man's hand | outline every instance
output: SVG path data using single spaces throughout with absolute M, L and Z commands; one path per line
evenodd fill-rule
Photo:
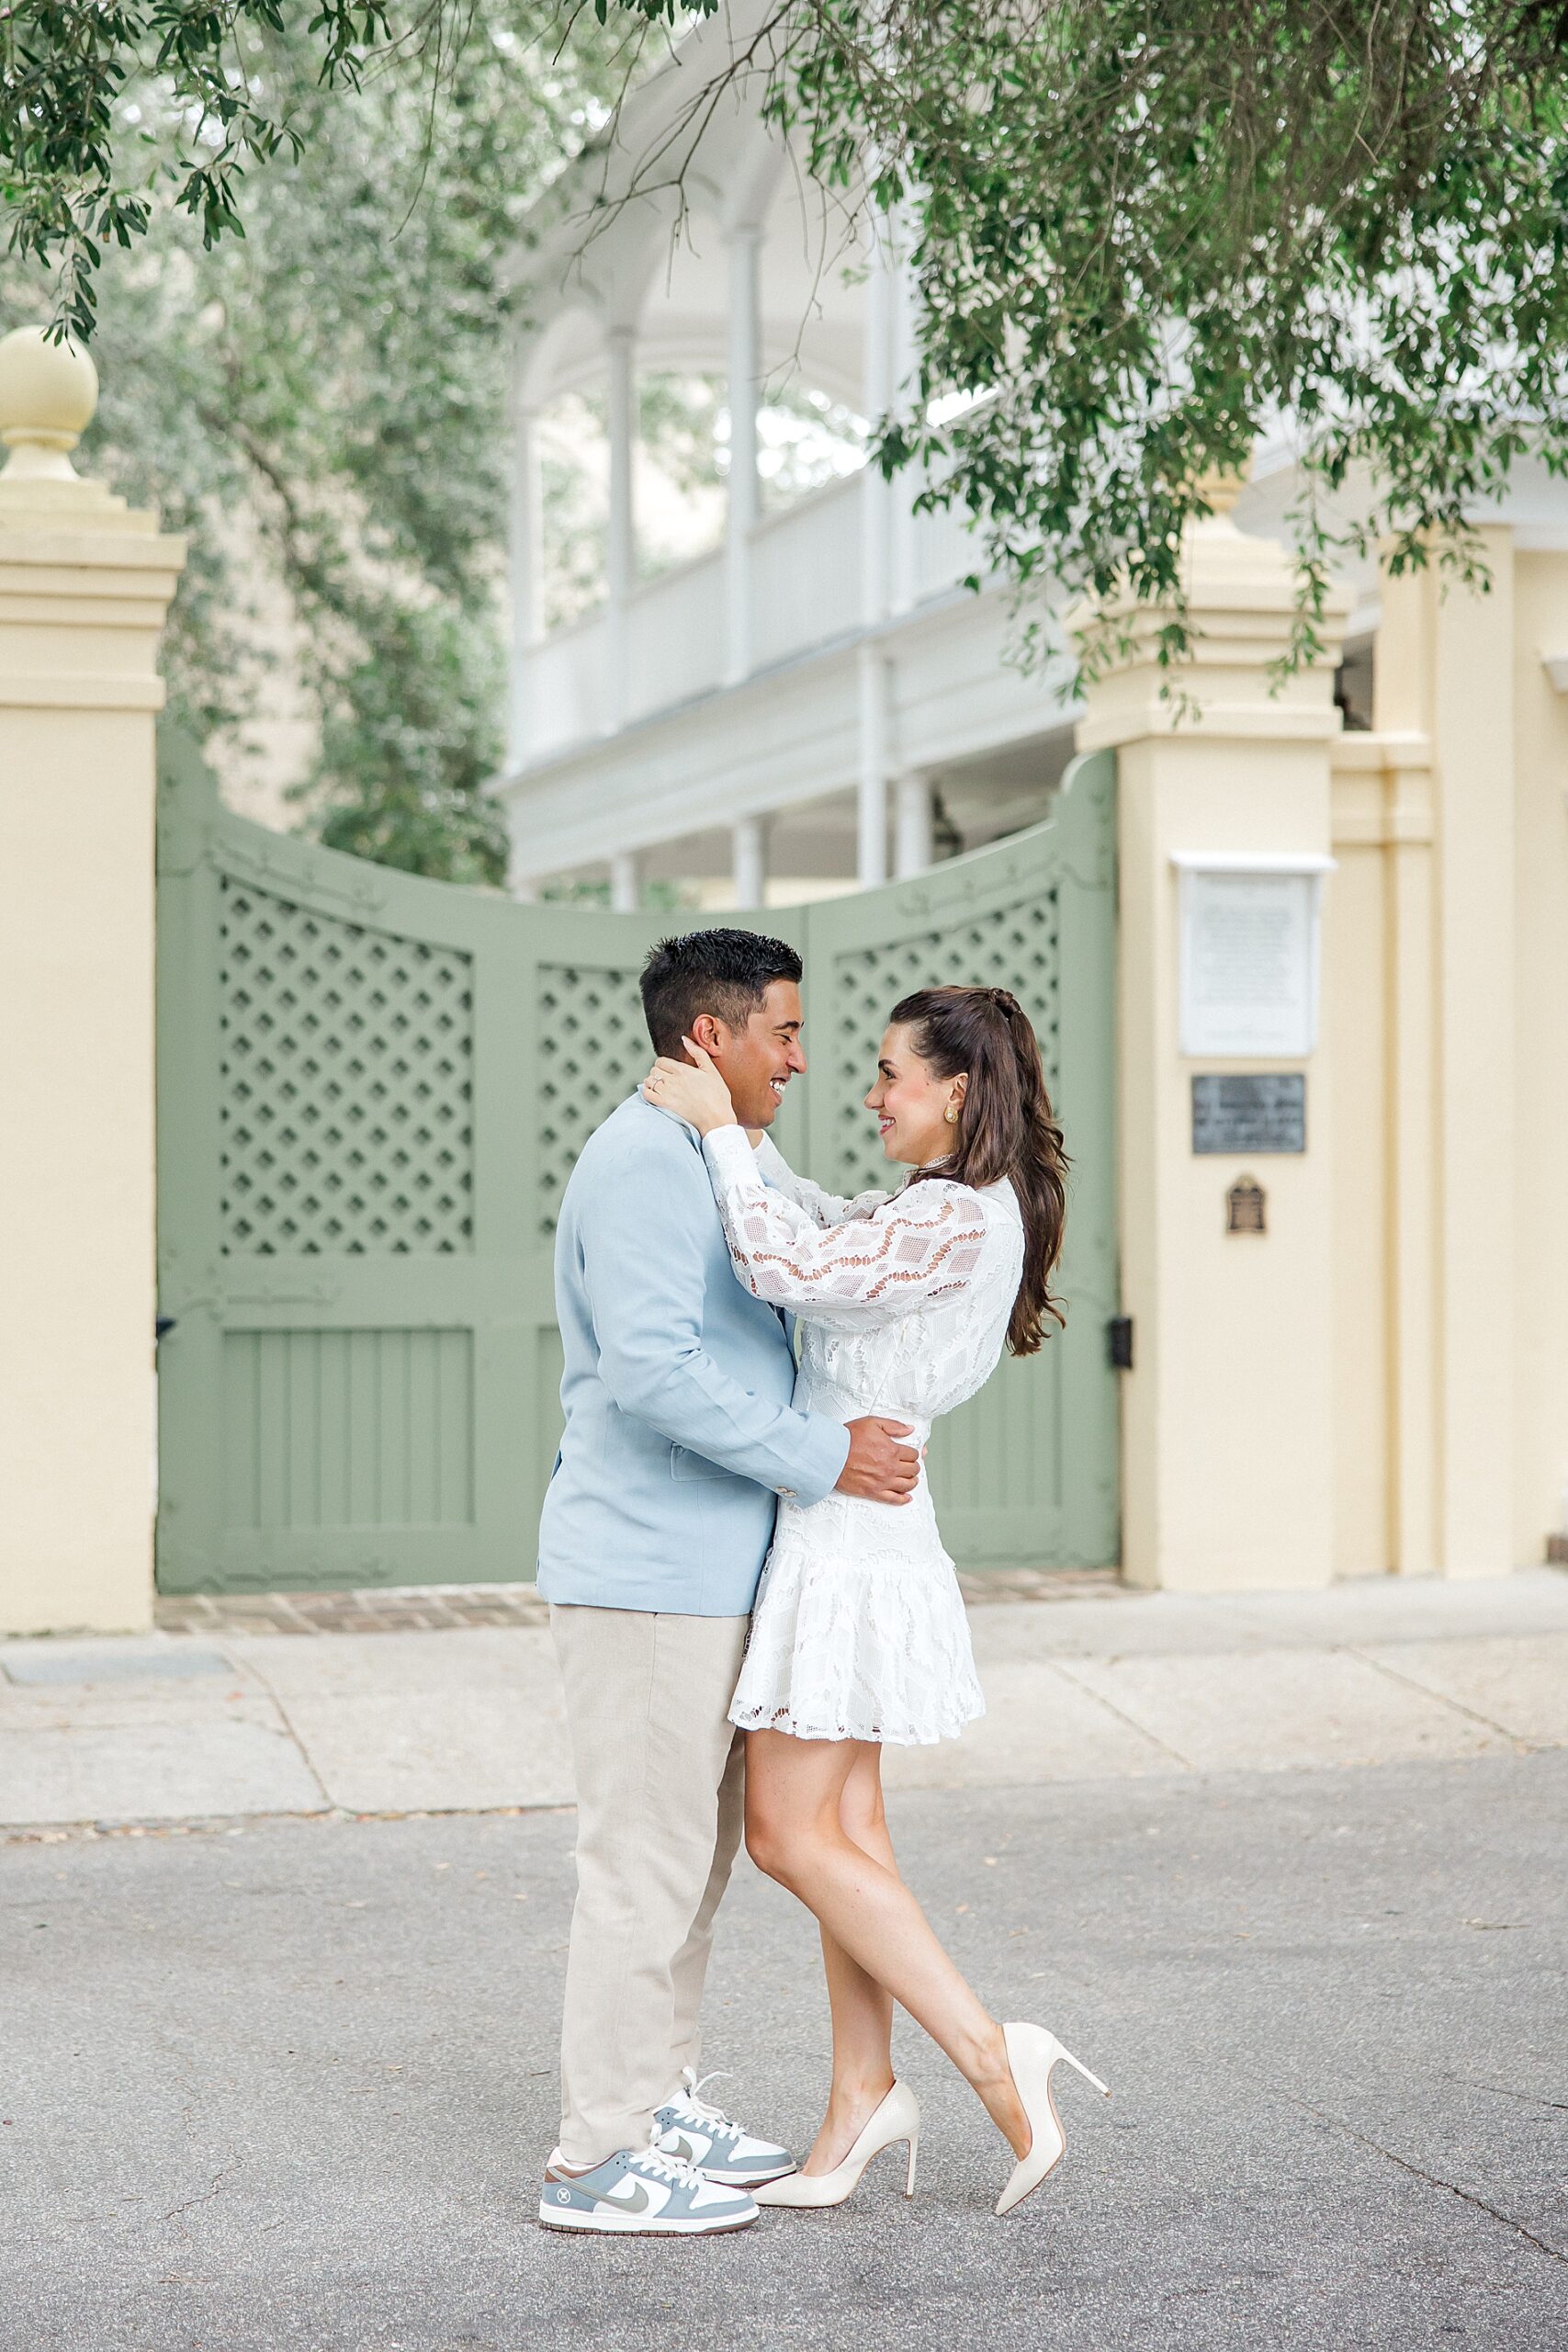
M 864 1417 L 849 1422 L 850 1450 L 835 1491 L 881 1503 L 901 1505 L 908 1503 L 919 1478 L 922 1450 L 907 1442 L 913 1433 L 909 1426 L 877 1417 Z

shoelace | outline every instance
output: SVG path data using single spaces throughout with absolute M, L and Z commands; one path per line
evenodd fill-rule
M 657 2143 L 657 2123 L 647 2149 L 639 2153 L 634 2161 L 639 2170 L 648 2171 L 682 2188 L 695 2188 L 703 2185 L 703 2177 L 693 2164 L 681 2157 L 660 2149 Z
M 677 2112 L 698 2125 L 713 2137 L 737 2141 L 743 2135 L 743 2128 L 730 2120 L 717 2108 L 701 2098 L 700 2094 L 706 2083 L 726 2078 L 725 2072 L 716 2072 L 698 2079 L 690 2066 L 682 2070 L 682 2079 L 687 2088 L 677 2107 Z

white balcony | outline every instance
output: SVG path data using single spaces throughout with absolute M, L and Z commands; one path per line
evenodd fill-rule
M 515 887 L 526 890 L 555 876 L 604 877 L 630 904 L 643 876 L 733 877 L 738 904 L 758 904 L 771 875 L 870 884 L 1039 816 L 1071 745 L 1063 667 L 1024 675 L 1010 661 L 1004 597 L 959 588 L 981 557 L 960 515 L 912 512 L 917 484 L 857 468 L 769 514 L 780 399 L 814 401 L 850 422 L 822 465 L 852 464 L 864 425 L 900 407 L 912 368 L 912 291 L 895 224 L 846 250 L 770 128 L 740 104 L 709 126 L 676 238 L 650 194 L 616 209 L 591 172 L 581 190 L 564 175 L 515 264 L 527 319 L 513 370 L 517 439 L 512 522 L 513 637 L 505 800 Z M 724 453 L 685 539 L 722 527 L 718 548 L 642 580 L 649 548 L 650 454 L 640 435 L 646 382 L 682 375 L 718 388 Z M 570 628 L 542 628 L 556 573 L 546 565 L 543 447 L 558 468 L 564 445 L 592 491 L 604 545 L 604 603 Z M 625 119 L 616 158 L 658 146 L 701 80 L 705 46 L 728 38 L 717 21 L 693 34 Z M 558 420 L 572 401 L 595 422 L 592 465 Z
M 627 597 L 619 625 L 605 606 L 519 654 L 515 684 L 516 752 L 513 774 L 519 776 L 617 731 L 741 682 L 732 671 L 731 567 L 721 550 L 643 582 Z M 862 635 L 865 628 L 866 481 L 857 474 L 826 486 L 788 511 L 750 526 L 741 585 L 749 605 L 740 633 L 751 654 L 744 675 L 756 676 Z M 937 597 L 949 596 L 977 566 L 977 548 L 959 517 L 941 513 L 905 517 L 908 570 L 899 610 L 886 616 L 894 623 Z

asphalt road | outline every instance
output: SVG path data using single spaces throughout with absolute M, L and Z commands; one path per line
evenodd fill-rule
M 554 2033 L 570 1888 L 570 1815 L 289 1823 L 0 1848 L 0 2343 L 7 2352 L 448 2352 L 536 2346 L 581 2352 L 887 2352 L 1379 2347 L 1562 2352 L 1568 2339 L 1567 1757 L 1424 1766 L 904 1796 L 894 1818 L 905 1866 L 962 1962 L 999 2013 L 1049 2022 L 1115 2089 L 1109 2106 L 1070 2076 L 1060 2093 L 1069 2153 L 1055 2179 L 1005 2222 L 990 2215 L 1008 2157 L 969 2095 L 912 2029 L 902 2059 L 927 2109 L 919 2196 L 906 2206 L 889 2157 L 836 2214 L 771 2214 L 741 2235 L 698 2245 L 550 2239 L 535 2223 L 537 2167 L 555 2127 Z M 823 2075 L 826 2017 L 804 1915 L 748 1870 L 727 1905 L 710 1996 L 709 2064 L 736 2069 L 719 2095 L 770 2132 L 807 2138 Z

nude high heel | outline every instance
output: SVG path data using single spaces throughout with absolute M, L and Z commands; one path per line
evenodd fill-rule
M 1011 2023 L 1002 2029 L 1016 2090 L 1032 2129 L 1029 2153 L 1019 2160 L 994 2210 L 999 2217 L 1013 2209 L 1043 2181 L 1060 2160 L 1065 2149 L 1065 2137 L 1051 2092 L 1051 2075 L 1056 2064 L 1064 2060 L 1108 2098 L 1110 2089 L 1044 2029 L 1029 2023 Z
M 751 2192 L 756 2204 L 817 2210 L 841 2204 L 849 2198 L 873 2157 L 900 2142 L 908 2143 L 905 2196 L 914 2195 L 920 2120 L 919 2103 L 908 2086 L 897 2081 L 866 2122 L 844 2159 L 827 2174 L 809 2177 L 797 2172 L 755 2188 Z

